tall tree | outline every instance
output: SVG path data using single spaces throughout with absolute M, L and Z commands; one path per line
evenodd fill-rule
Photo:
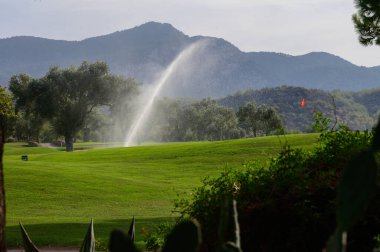
M 356 7 L 358 8 L 358 12 L 352 16 L 352 17 L 356 30 L 359 34 L 359 40 L 361 44 L 366 45 L 374 45 L 372 44 L 380 45 L 380 0 L 355 0 Z
M 240 107 L 237 113 L 238 118 L 240 127 L 246 130 L 248 134 L 252 133 L 255 138 L 260 131 L 266 135 L 275 130 L 282 130 L 283 126 L 281 118 L 277 111 L 273 108 L 264 105 L 258 106 L 253 102 L 250 102 L 245 105 Z
M 261 124 L 261 128 L 265 135 L 267 135 L 276 130 L 281 130 L 283 129 L 283 125 L 282 120 L 278 112 L 272 107 L 263 106 L 259 106 L 258 111 L 259 117 L 261 121 L 260 126 Z
M 4 88 L 0 87 L 0 252 L 6 252 L 5 241 L 5 223 L 6 219 L 5 198 L 4 182 L 3 163 L 3 153 L 5 141 L 5 136 L 10 120 L 15 117 L 11 96 L 8 94 Z
M 86 120 L 95 107 L 102 105 L 111 105 L 115 97 L 124 90 L 129 90 L 130 85 L 137 86 L 135 82 L 128 81 L 121 77 L 109 74 L 108 65 L 103 62 L 98 62 L 91 64 L 84 61 L 78 68 L 72 67 L 65 69 L 61 69 L 57 67 L 52 67 L 44 77 L 30 81 L 26 89 L 20 88 L 15 88 L 15 90 L 24 90 L 19 93 L 14 91 L 17 104 L 21 104 L 25 96 L 29 100 L 33 100 L 35 111 L 42 117 L 50 120 L 56 133 L 65 137 L 66 151 L 73 151 L 73 147 L 74 139 L 79 130 L 83 129 Z
M 19 116 L 18 120 L 16 124 L 16 136 L 18 140 L 35 141 L 39 142 L 39 137 L 44 121 L 44 120 L 36 110 L 36 106 L 34 100 L 34 95 L 29 94 L 29 86 L 33 79 L 29 75 L 25 74 L 19 74 L 11 77 L 9 84 L 9 89 L 14 95 L 14 97 L 17 97 L 15 109 Z
M 226 139 L 237 138 L 238 125 L 236 116 L 232 109 L 221 106 L 214 100 L 208 98 L 191 104 L 191 105 L 185 107 L 181 113 L 182 129 L 184 140 L 222 140 Z
M 260 127 L 258 118 L 257 113 L 258 109 L 257 105 L 253 102 L 250 102 L 245 105 L 240 107 L 237 113 L 237 115 L 239 122 L 240 127 L 246 130 L 248 132 L 246 133 L 252 132 L 255 138 Z

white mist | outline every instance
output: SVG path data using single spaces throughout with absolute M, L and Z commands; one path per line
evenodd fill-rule
M 141 107 L 138 112 L 132 124 L 130 129 L 127 134 L 124 142 L 124 146 L 127 147 L 134 146 L 138 144 L 138 140 L 137 139 L 144 124 L 147 122 L 152 109 L 153 104 L 160 92 L 167 82 L 170 77 L 176 70 L 182 64 L 191 57 L 192 54 L 198 50 L 200 46 L 204 45 L 204 41 L 200 40 L 192 44 L 183 50 L 172 62 L 166 69 L 162 74 L 158 82 L 154 85 L 153 89 L 149 95 L 146 95 Z

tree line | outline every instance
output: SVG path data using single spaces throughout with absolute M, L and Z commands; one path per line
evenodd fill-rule
M 372 127 L 377 114 L 379 90 L 355 93 L 336 91 L 329 93 L 322 90 L 283 86 L 256 90 L 249 90 L 237 93 L 218 100 L 206 99 L 200 101 L 163 98 L 157 101 L 149 121 L 144 127 L 143 133 L 139 137 L 139 141 L 180 141 L 221 140 L 260 136 L 292 130 L 307 132 L 313 131 L 312 125 L 314 112 L 320 111 L 326 117 L 337 119 L 339 123 L 347 124 L 353 129 L 361 130 Z M 134 104 L 142 88 L 135 80 L 111 74 L 106 63 L 102 62 L 91 63 L 83 62 L 80 66 L 63 69 L 54 66 L 42 78 L 33 78 L 26 74 L 13 75 L 10 80 L 9 87 L 18 116 L 8 133 L 8 140 L 35 142 L 56 142 L 65 143 L 67 151 L 73 151 L 73 144 L 76 140 L 106 142 L 122 142 L 137 110 Z M 301 108 L 299 104 L 303 97 L 306 101 L 306 106 Z M 333 102 L 333 97 L 336 104 L 336 111 Z
M 246 137 L 253 137 L 283 132 L 283 123 L 280 114 L 272 107 L 264 105 L 257 106 L 253 101 L 240 107 L 237 112 L 232 109 L 221 105 L 215 100 L 209 98 L 193 102 L 185 102 L 178 100 L 171 100 L 167 98 L 158 101 L 155 112 L 151 122 L 145 132 L 150 132 L 144 137 L 161 141 L 192 141 L 211 140 L 209 141 L 234 139 Z
M 367 90 L 359 92 L 350 92 L 335 90 L 330 92 L 317 89 L 307 89 L 302 87 L 284 86 L 270 88 L 265 88 L 257 90 L 249 90 L 238 92 L 218 100 L 219 104 L 236 109 L 250 101 L 255 101 L 258 105 L 269 104 L 277 109 L 278 112 L 283 116 L 284 122 L 284 127 L 288 130 L 307 132 L 313 131 L 311 126 L 314 121 L 313 115 L 317 112 L 321 112 L 325 117 L 329 118 L 333 121 L 337 118 L 339 124 L 347 124 L 351 129 L 358 130 L 363 130 L 371 128 L 380 114 L 380 89 Z M 303 98 L 306 102 L 304 107 L 299 106 Z
M 111 74 L 106 63 L 102 62 L 90 63 L 84 62 L 78 67 L 71 67 L 64 69 L 53 67 L 41 78 L 33 78 L 25 73 L 12 76 L 9 83 L 9 90 L 14 103 L 17 119 L 12 121 L 12 126 L 8 132 L 9 140 L 41 142 L 53 142 L 60 139 L 65 143 L 66 151 L 73 151 L 73 143 L 78 139 L 85 141 L 124 141 L 122 133 L 126 133 L 136 110 L 133 104 L 140 91 L 140 85 L 134 80 Z M 180 141 L 221 140 L 266 135 L 283 130 L 283 120 L 275 108 L 265 105 L 257 105 L 252 102 L 243 105 L 237 110 L 222 106 L 215 100 L 209 98 L 198 101 L 184 101 L 165 98 L 157 101 L 150 120 L 140 136 L 140 141 Z M 119 135 L 115 138 L 115 131 L 120 131 Z

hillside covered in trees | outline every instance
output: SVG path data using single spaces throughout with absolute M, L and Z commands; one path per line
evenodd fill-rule
M 218 100 L 219 104 L 232 108 L 237 111 L 241 106 L 249 102 L 254 102 L 259 105 L 264 104 L 275 107 L 282 116 L 286 130 L 310 131 L 314 112 L 319 111 L 325 116 L 331 119 L 333 125 L 337 117 L 337 124 L 346 124 L 351 128 L 357 130 L 362 130 L 371 128 L 374 124 L 380 112 L 380 89 L 367 90 L 358 92 L 350 92 L 336 91 L 328 92 L 316 89 L 308 89 L 300 87 L 283 86 L 272 88 L 265 88 L 257 90 L 249 90 L 236 93 Z M 301 108 L 300 103 L 305 98 L 305 106 Z

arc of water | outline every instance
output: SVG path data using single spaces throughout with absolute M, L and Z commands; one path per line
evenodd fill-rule
M 155 86 L 151 96 L 149 98 L 139 114 L 140 114 L 134 122 L 131 127 L 128 133 L 124 142 L 124 147 L 128 147 L 132 146 L 136 144 L 136 138 L 142 126 L 146 121 L 150 113 L 153 104 L 156 98 L 160 92 L 162 88 L 180 63 L 191 55 L 192 53 L 204 41 L 199 41 L 192 44 L 183 50 L 171 63 L 163 73 L 161 77 Z

